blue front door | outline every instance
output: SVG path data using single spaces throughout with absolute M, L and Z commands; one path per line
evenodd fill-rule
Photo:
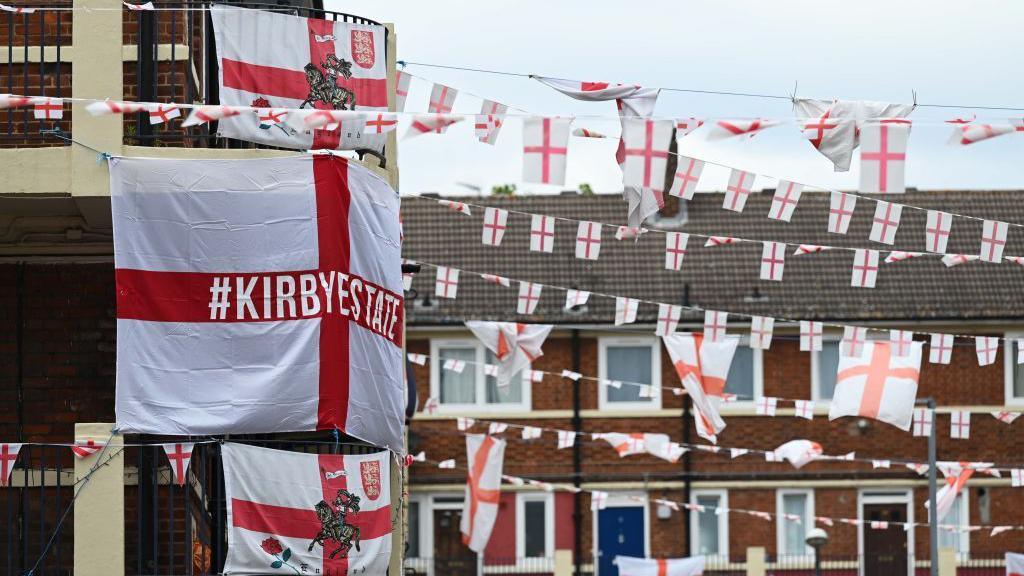
M 617 555 L 637 557 L 645 557 L 645 541 L 644 508 L 636 505 L 636 507 L 609 507 L 598 511 L 598 576 L 618 576 L 619 572 L 617 567 L 612 562 Z

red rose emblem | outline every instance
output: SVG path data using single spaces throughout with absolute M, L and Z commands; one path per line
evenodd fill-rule
M 283 550 L 283 546 L 277 539 L 273 538 L 268 538 L 261 542 L 261 547 L 265 552 L 269 554 L 274 555 L 280 554 Z
M 269 108 L 270 104 L 268 100 L 263 97 L 258 97 L 252 101 L 250 106 L 254 108 Z

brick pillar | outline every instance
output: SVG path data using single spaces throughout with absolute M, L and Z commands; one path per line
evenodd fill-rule
M 766 564 L 765 560 L 766 552 L 764 547 L 750 547 L 746 549 L 746 576 L 765 576 L 766 572 Z
M 89 480 L 77 484 L 74 508 L 74 576 L 125 576 L 125 517 L 124 496 L 123 439 L 119 434 L 110 435 L 114 425 L 107 423 L 76 423 L 75 428 L 75 442 L 86 442 L 91 440 L 97 443 L 109 442 L 108 448 L 84 459 L 75 459 L 75 479 L 77 483 L 95 469 Z

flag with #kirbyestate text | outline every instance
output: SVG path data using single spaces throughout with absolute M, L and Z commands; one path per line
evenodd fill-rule
M 110 159 L 117 299 L 116 422 L 121 432 L 178 435 L 336 430 L 403 453 L 403 417 L 406 401 L 402 348 L 403 300 L 397 194 L 380 178 L 358 163 L 329 155 L 243 160 Z
M 386 574 L 392 543 L 392 513 L 389 455 L 385 450 L 374 454 L 310 454 L 227 443 L 222 448 L 224 469 L 228 534 L 227 555 L 223 573 L 232 575 L 303 574 L 326 576 Z
M 219 67 L 220 104 L 274 109 L 285 108 L 308 108 L 381 112 L 388 109 L 384 26 L 299 17 L 258 10 L 214 5 L 211 9 Z M 314 130 L 310 133 L 297 132 L 285 123 L 262 125 L 251 113 L 219 120 L 218 135 L 280 147 L 298 149 L 366 149 L 382 151 L 386 136 L 368 129 L 349 131 L 341 127 Z

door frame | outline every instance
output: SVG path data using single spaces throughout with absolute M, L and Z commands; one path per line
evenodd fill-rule
M 907 522 L 914 523 L 914 509 L 913 488 L 897 488 L 891 489 L 863 488 L 858 490 L 857 512 L 858 526 L 858 555 L 862 560 L 865 554 L 864 545 L 864 531 L 871 528 L 864 524 L 863 508 L 865 504 L 904 504 L 907 514 Z M 915 535 L 913 530 L 905 530 L 904 533 L 907 540 L 907 574 L 914 575 Z M 858 571 L 863 576 L 864 572 L 864 564 L 861 560 Z
M 420 496 L 413 496 L 420 504 L 420 523 L 421 531 L 420 540 L 421 552 L 429 550 L 431 555 L 426 563 L 428 575 L 433 576 L 438 573 L 434 565 L 434 512 L 445 510 L 462 510 L 464 506 L 464 492 L 436 492 Z M 477 561 L 477 574 L 483 574 L 483 554 L 475 554 Z M 459 496 L 463 496 L 463 500 L 455 501 Z
M 644 544 L 644 557 L 650 557 L 650 503 L 648 493 L 640 491 L 622 491 L 618 492 L 608 492 L 605 508 L 631 508 L 642 507 L 643 512 Z M 598 519 L 600 510 L 592 511 L 592 559 L 595 576 L 599 576 L 599 559 L 598 555 L 599 527 Z

